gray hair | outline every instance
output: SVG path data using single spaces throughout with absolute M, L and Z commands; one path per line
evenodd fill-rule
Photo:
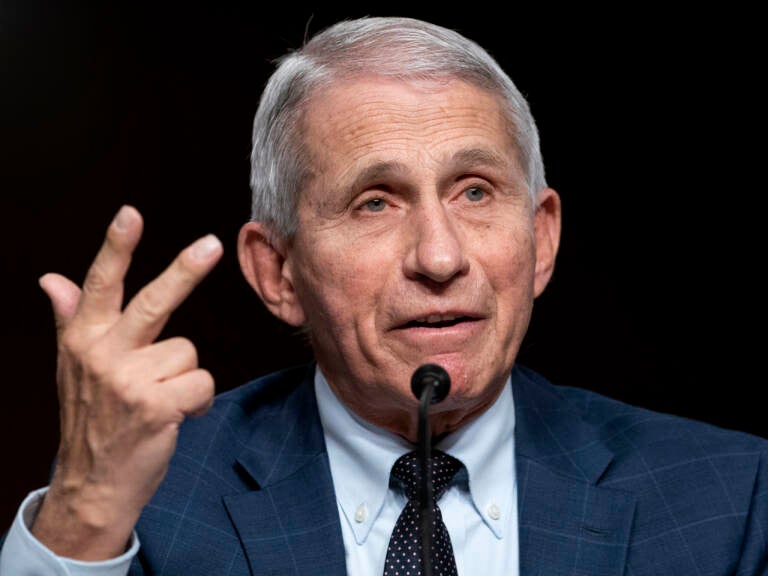
M 263 90 L 253 126 L 251 161 L 252 220 L 264 223 L 278 237 L 289 238 L 296 232 L 296 210 L 301 190 L 312 173 L 311 158 L 302 136 L 301 121 L 310 95 L 342 78 L 373 74 L 401 80 L 435 80 L 457 78 L 496 94 L 502 103 L 530 192 L 534 200 L 538 191 L 546 186 L 537 128 L 526 100 L 496 61 L 485 49 L 453 30 L 416 19 L 401 17 L 365 17 L 339 22 L 314 36 L 301 48 L 278 59 L 278 66 Z

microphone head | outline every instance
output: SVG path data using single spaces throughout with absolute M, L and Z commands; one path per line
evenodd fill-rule
M 431 402 L 433 404 L 441 402 L 448 394 L 450 390 L 450 376 L 444 368 L 436 364 L 424 364 L 417 368 L 413 374 L 411 381 L 411 389 L 417 399 L 421 400 L 422 393 L 428 385 L 432 385 L 433 391 Z

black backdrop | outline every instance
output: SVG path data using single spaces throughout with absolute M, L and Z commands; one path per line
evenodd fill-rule
M 0 523 L 7 527 L 24 493 L 45 484 L 58 439 L 54 332 L 49 306 L 36 281 L 43 272 L 58 271 L 80 282 L 114 212 L 127 201 L 145 215 L 145 232 L 127 282 L 129 295 L 163 269 L 179 249 L 200 235 L 214 231 L 226 244 L 223 261 L 173 317 L 165 333 L 187 335 L 197 344 L 202 365 L 213 371 L 220 392 L 269 371 L 311 357 L 301 341 L 266 313 L 239 273 L 234 249 L 237 230 L 249 215 L 248 160 L 251 118 L 274 57 L 300 45 L 306 31 L 314 32 L 341 17 L 369 14 L 419 16 L 457 29 L 488 47 L 529 98 L 539 124 L 549 183 L 563 195 L 564 239 L 554 280 L 537 305 L 521 359 L 557 383 L 589 388 L 632 403 L 768 437 L 761 398 L 762 304 L 763 225 L 756 223 L 765 186 L 757 169 L 763 161 L 758 79 L 765 63 L 749 25 L 754 15 L 700 11 L 674 17 L 659 7 L 625 5 L 621 13 L 559 8 L 546 2 L 497 8 L 478 4 L 426 10 L 407 4 L 346 10 L 286 4 L 265 9 L 239 2 L 167 3 L 4 0 L 0 4 L 0 169 L 2 328 L 2 491 Z

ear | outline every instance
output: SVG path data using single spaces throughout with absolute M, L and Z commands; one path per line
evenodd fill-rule
M 560 241 L 561 229 L 561 200 L 556 191 L 550 188 L 546 188 L 539 191 L 537 205 L 534 217 L 534 230 L 536 245 L 536 261 L 534 283 L 534 293 L 537 298 L 542 293 L 552 277 Z
M 246 279 L 267 307 L 274 315 L 290 325 L 298 327 L 305 322 L 305 315 L 296 293 L 290 266 L 288 266 L 289 249 L 287 240 L 275 239 L 266 226 L 258 222 L 247 222 L 240 230 L 238 237 L 238 257 L 241 269 Z

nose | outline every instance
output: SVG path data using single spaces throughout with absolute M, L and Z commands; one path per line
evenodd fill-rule
M 445 283 L 467 271 L 469 263 L 465 251 L 463 242 L 453 221 L 443 205 L 436 206 L 422 206 L 414 210 L 411 216 L 411 229 L 412 237 L 409 250 L 404 261 L 405 276 L 412 279 L 428 279 L 437 283 Z

